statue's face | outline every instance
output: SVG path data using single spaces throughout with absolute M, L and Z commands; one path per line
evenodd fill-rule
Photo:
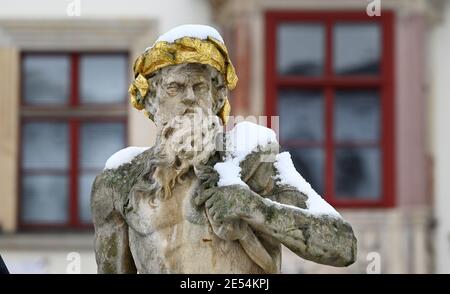
M 158 108 L 154 116 L 156 125 L 164 124 L 175 117 L 180 116 L 200 110 L 205 114 L 211 113 L 213 101 L 212 96 L 212 92 L 211 69 L 207 66 L 199 64 L 185 64 L 163 68 L 161 74 L 161 82 L 157 85 L 156 95 L 158 98 Z
M 198 64 L 184 64 L 162 68 L 154 86 L 156 91 L 154 99 L 146 101 L 146 107 L 151 110 L 160 135 L 157 145 L 164 146 L 165 154 L 169 161 L 175 161 L 178 157 L 182 167 L 204 163 L 215 149 L 216 137 L 220 130 L 220 118 L 213 113 L 213 95 L 218 93 L 222 87 L 217 81 L 217 72 L 209 66 Z M 216 80 L 213 82 L 214 73 Z M 213 89 L 213 83 L 217 84 Z

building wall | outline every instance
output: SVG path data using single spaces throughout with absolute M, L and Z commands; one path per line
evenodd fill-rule
M 0 196 L 2 205 L 0 205 L 0 229 L 12 231 L 15 226 L 15 214 L 17 203 L 17 187 L 16 183 L 18 150 L 17 146 L 18 136 L 18 101 L 16 97 L 18 96 L 18 57 L 17 50 L 10 48 L 0 48 L 0 163 Z
M 449 56 L 450 48 L 450 2 L 442 10 L 443 12 L 441 18 L 431 31 L 429 38 L 429 51 L 431 58 L 429 66 L 429 74 L 428 78 L 430 87 L 430 122 L 431 144 L 430 148 L 434 158 L 434 207 L 436 222 L 435 253 L 435 264 L 437 273 L 450 273 L 450 215 L 449 211 L 450 205 L 450 183 L 449 179 L 450 171 L 450 137 L 448 128 L 449 124 L 450 96 L 450 85 L 449 81 L 450 73 L 450 60 Z
M 47 273 L 51 274 L 58 273 L 62 274 L 67 273 L 73 273 L 92 274 L 97 272 L 97 270 L 94 253 L 92 249 L 93 245 L 93 241 L 92 234 L 85 234 L 62 233 L 56 234 L 46 233 L 42 233 L 38 236 L 31 234 L 14 234 L 5 235 L 0 238 L 0 251 L 10 273 Z
M 416 209 L 409 211 L 398 209 L 379 209 L 375 210 L 370 209 L 348 210 L 338 209 L 344 219 L 351 223 L 358 242 L 358 249 L 356 262 L 347 268 L 338 268 L 322 265 L 301 259 L 287 249 L 283 250 L 283 257 L 282 272 L 289 273 L 355 273 L 359 274 L 372 273 L 394 274 L 403 273 L 412 273 L 419 274 L 432 272 L 429 266 L 430 258 L 427 247 L 426 230 L 427 224 L 424 220 L 430 215 L 430 210 Z
M 183 1 L 175 0 L 154 1 L 140 0 L 115 1 L 101 0 L 50 0 L 32 1 L 28 0 L 6 1 L 2 0 L 0 14 L 0 19 L 39 19 L 43 20 L 54 19 L 71 18 L 67 14 L 68 5 L 78 2 L 80 3 L 80 16 L 72 16 L 80 20 L 91 19 L 140 19 L 153 19 L 158 20 L 157 29 L 158 32 L 164 32 L 177 25 L 189 23 L 210 23 L 210 6 L 207 0 L 187 0 Z

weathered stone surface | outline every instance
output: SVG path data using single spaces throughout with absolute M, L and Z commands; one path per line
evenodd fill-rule
M 148 81 L 152 89 L 146 98 L 146 108 L 153 116 L 158 126 L 158 136 L 157 145 L 140 154 L 133 161 L 113 170 L 106 170 L 96 178 L 93 186 L 91 204 L 95 230 L 95 250 L 99 273 L 210 273 L 277 273 L 280 269 L 282 243 L 299 256 L 312 261 L 333 266 L 346 266 L 354 262 L 356 255 L 356 239 L 350 225 L 341 219 L 324 216 L 313 216 L 293 207 L 306 208 L 306 196 L 292 187 L 281 185 L 275 180 L 276 170 L 272 162 L 264 162 L 260 158 L 277 155 L 278 146 L 272 145 L 254 152 L 241 162 L 241 177 L 250 188 L 238 185 L 217 187 L 218 175 L 212 167 L 217 162 L 222 160 L 222 153 L 216 150 L 216 141 L 220 133 L 217 119 L 202 121 L 200 134 L 189 136 L 174 118 L 178 116 L 189 117 L 194 107 L 205 113 L 217 114 L 224 102 L 223 79 L 214 69 L 203 65 L 189 64 L 164 68 Z M 186 150 L 188 143 L 199 141 L 207 145 L 201 152 Z M 285 204 L 289 206 L 278 205 L 272 201 Z

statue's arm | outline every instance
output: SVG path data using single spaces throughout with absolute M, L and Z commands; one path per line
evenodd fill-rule
M 111 188 L 106 185 L 104 180 L 103 175 L 98 175 L 94 183 L 91 194 L 91 207 L 95 232 L 94 247 L 95 245 L 95 254 L 98 267 L 98 273 L 136 273 L 137 271 L 131 253 L 129 246 L 128 233 L 128 227 L 117 205 L 117 201 Z
M 275 202 L 267 198 L 261 197 L 255 193 L 253 196 L 254 200 L 252 203 L 252 214 L 243 214 L 242 219 L 249 223 L 253 229 L 271 236 L 279 241 L 295 253 L 304 258 L 318 263 L 336 266 L 347 266 L 355 262 L 357 243 L 352 229 L 350 225 L 342 219 L 325 215 L 314 215 L 307 212 L 292 205 L 287 205 L 280 202 Z M 297 192 L 290 191 L 290 198 Z
M 204 192 L 203 197 L 208 198 L 205 202 L 205 206 L 214 222 L 225 222 L 236 219 L 245 220 L 253 230 L 271 237 L 280 242 L 301 257 L 318 263 L 335 266 L 347 266 L 353 263 L 356 257 L 356 239 L 350 225 L 342 219 L 323 215 L 319 216 L 311 214 L 301 208 L 276 202 L 261 196 L 246 187 L 239 185 L 232 185 L 212 188 Z M 198 203 L 203 200 L 199 198 Z
M 245 220 L 254 230 L 269 236 L 280 242 L 301 257 L 319 263 L 336 266 L 347 266 L 355 262 L 357 243 L 351 225 L 340 218 L 323 215 L 314 215 L 306 211 L 306 200 L 308 196 L 298 191 L 292 187 L 279 185 L 275 180 L 276 174 L 273 161 L 264 161 L 261 156 L 266 155 L 265 159 L 274 150 L 267 150 L 249 156 L 241 164 L 241 175 L 249 188 L 238 185 L 214 188 L 206 192 L 204 198 L 208 198 L 205 204 L 207 208 L 216 219 L 216 221 L 222 221 L 228 219 L 239 218 Z
M 351 226 L 341 218 L 327 215 L 328 214 L 318 215 L 307 212 L 306 200 L 311 195 L 305 195 L 294 188 L 286 185 L 281 185 L 275 180 L 277 175 L 273 160 L 264 162 L 260 155 L 255 159 L 253 157 L 253 167 L 259 161 L 250 173 L 247 182 L 253 191 L 257 189 L 256 193 L 252 193 L 254 200 L 254 213 L 244 218 L 255 230 L 266 233 L 278 240 L 295 253 L 303 258 L 324 264 L 339 266 L 346 266 L 352 264 L 355 260 L 356 256 L 357 242 Z M 274 150 L 265 150 L 270 153 L 275 154 Z M 250 161 L 243 164 L 252 164 L 250 157 Z

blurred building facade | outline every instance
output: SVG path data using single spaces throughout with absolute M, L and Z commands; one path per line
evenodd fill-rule
M 290 151 L 297 169 L 354 227 L 359 246 L 357 263 L 345 269 L 326 267 L 302 260 L 285 249 L 283 273 L 364 273 L 368 272 L 397 273 L 450 272 L 450 217 L 446 210 L 450 205 L 450 184 L 445 178 L 450 172 L 449 137 L 446 133 L 450 69 L 447 53 L 450 49 L 450 3 L 446 1 L 421 1 L 381 0 L 381 15 L 369 17 L 366 12 L 367 5 L 377 10 L 375 1 L 345 0 L 252 0 L 248 1 L 196 0 L 145 1 L 133 0 L 113 4 L 107 1 L 18 1 L 1 5 L 0 18 L 0 180 L 0 252 L 12 272 L 66 272 L 73 259 L 72 251 L 81 255 L 81 272 L 96 272 L 89 209 L 89 190 L 92 179 L 113 152 L 128 145 L 151 146 L 155 138 L 153 124 L 142 114 L 130 107 L 126 95 L 133 59 L 154 41 L 159 34 L 179 24 L 196 23 L 215 25 L 222 34 L 230 51 L 240 80 L 230 98 L 234 115 L 279 116 L 280 141 L 284 149 Z

